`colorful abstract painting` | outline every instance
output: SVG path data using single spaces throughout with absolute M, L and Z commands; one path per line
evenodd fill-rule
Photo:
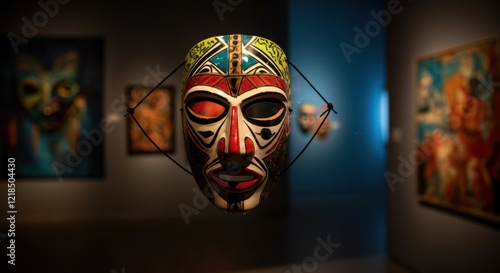
M 420 162 L 418 170 L 418 195 L 419 201 L 496 223 L 500 223 L 500 92 L 498 39 L 488 39 L 468 45 L 448 50 L 444 52 L 419 58 L 416 68 L 417 110 L 417 124 L 418 142 L 414 162 Z
M 173 152 L 174 142 L 173 91 L 173 87 L 159 87 L 136 108 L 134 112 L 135 117 L 149 137 L 163 152 Z M 128 139 L 129 153 L 151 153 L 160 152 L 151 142 L 131 117 L 128 117 Z M 152 88 L 148 88 L 137 86 L 128 88 L 129 106 L 134 107 L 142 99 L 147 95 Z
M 56 177 L 60 180 L 69 177 L 103 177 L 103 150 L 104 134 L 101 127 L 102 123 L 103 75 L 103 40 L 96 38 L 32 38 L 26 43 L 18 46 L 19 51 L 15 52 L 8 39 L 3 37 L 0 46 L 1 127 L 1 154 L 2 162 L 7 162 L 7 158 L 14 158 L 16 163 L 16 178 L 49 178 Z

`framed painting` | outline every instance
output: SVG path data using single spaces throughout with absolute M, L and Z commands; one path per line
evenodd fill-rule
M 493 223 L 500 224 L 500 108 L 499 41 L 497 37 L 488 39 L 418 58 L 416 65 L 417 135 L 417 154 L 421 164 L 419 164 L 417 186 L 418 198 L 421 202 L 456 212 L 463 215 L 472 216 Z
M 134 116 L 147 134 L 163 152 L 173 152 L 174 148 L 174 121 L 173 102 L 174 88 L 171 86 L 163 86 L 158 88 L 135 109 Z M 160 152 L 151 142 L 136 123 L 132 117 L 128 117 L 128 150 L 130 154 L 151 153 L 158 153 Z M 141 86 L 130 86 L 127 91 L 127 95 L 129 99 L 129 104 L 132 108 L 143 98 L 145 97 L 152 88 L 148 88 Z
M 24 178 L 56 178 L 60 180 L 67 177 L 102 177 L 104 173 L 103 158 L 104 133 L 100 127 L 102 119 L 103 82 L 103 40 L 99 38 L 60 38 L 38 37 L 32 38 L 14 48 L 7 37 L 3 37 L 0 46 L 0 88 L 2 96 L 0 111 L 1 162 L 7 162 L 7 158 L 14 158 L 16 163 L 15 177 Z M 2 176 L 7 175 L 3 171 Z

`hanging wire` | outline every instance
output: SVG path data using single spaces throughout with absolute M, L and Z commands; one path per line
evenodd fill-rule
M 191 175 L 193 175 L 191 171 L 188 170 L 171 157 L 164 151 L 152 140 L 139 123 L 133 114 L 131 114 L 131 116 L 140 129 L 154 146 L 167 157 L 174 163 L 186 172 Z
M 285 167 L 283 171 L 282 171 L 277 175 L 278 177 L 285 173 L 298 159 L 305 151 L 316 136 L 332 110 L 336 115 L 337 112 L 334 108 L 332 103 L 328 102 L 314 86 L 305 76 L 294 64 L 287 60 L 287 63 L 291 65 L 321 98 L 327 105 L 327 109 L 319 116 L 321 117 L 325 115 L 323 119 L 318 127 L 312 136 L 307 143 L 290 164 Z M 135 117 L 134 114 L 135 109 L 153 92 L 166 80 L 184 65 L 187 61 L 183 61 L 182 63 L 169 74 L 160 82 L 145 96 L 133 107 L 127 109 L 127 113 L 123 117 L 130 115 L 143 133 L 154 146 L 168 158 L 179 167 L 186 172 L 191 175 L 193 175 L 193 173 L 184 167 L 164 151 L 151 139 L 147 133 L 143 128 Z
M 332 111 L 336 114 L 338 114 L 334 109 L 332 104 L 328 102 L 314 86 L 307 78 L 294 64 L 287 60 L 287 63 L 291 65 L 302 77 L 311 87 L 322 99 L 327 105 L 328 107 L 328 111 Z M 322 116 L 324 114 L 323 112 Z
M 174 163 L 183 170 L 189 174 L 192 175 L 194 174 L 192 172 L 188 170 L 175 160 L 158 146 L 149 136 L 147 133 L 140 124 L 134 115 L 135 110 L 143 101 L 172 75 L 185 64 L 186 61 L 183 61 L 182 63 L 169 74 L 160 82 L 145 96 L 132 108 L 129 107 L 126 114 L 123 116 L 125 117 L 129 115 L 131 116 L 140 129 L 148 139 L 156 148 L 158 150 L 161 152 Z
M 327 110 L 324 111 L 320 116 L 321 118 L 324 114 L 325 115 L 323 119 L 318 127 L 312 136 L 307 143 L 294 159 L 292 161 L 289 165 L 285 167 L 283 171 L 282 171 L 277 175 L 278 177 L 285 173 L 298 159 L 304 152 L 316 136 L 319 131 L 328 117 L 332 110 L 335 114 L 339 114 L 334 109 L 333 104 L 327 101 L 321 94 L 312 84 L 298 68 L 289 61 L 287 60 L 288 64 L 290 64 L 302 77 L 311 87 L 322 99 L 327 105 Z
M 133 115 L 134 112 L 137 107 L 153 92 L 162 84 L 172 75 L 186 63 L 186 61 L 183 61 L 182 63 L 169 74 L 161 81 L 144 97 L 132 108 L 129 107 L 126 114 L 123 116 L 125 117 L 130 114 L 131 115 Z

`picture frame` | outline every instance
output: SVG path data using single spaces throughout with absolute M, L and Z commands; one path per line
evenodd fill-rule
M 493 37 L 417 58 L 415 65 L 416 123 L 417 139 L 413 161 L 418 162 L 417 189 L 417 199 L 421 203 L 494 224 L 500 225 L 500 122 L 499 37 Z
M 140 154 L 169 153 L 174 152 L 175 142 L 175 127 L 174 100 L 175 88 L 172 86 L 160 86 L 149 95 L 134 111 L 134 116 L 137 120 L 148 136 L 145 135 L 130 115 L 128 118 L 127 124 L 128 154 Z M 154 87 L 147 87 L 136 85 L 132 85 L 127 88 L 127 95 L 129 102 L 129 106 L 133 107 L 151 91 Z M 148 138 L 149 136 L 161 150 L 157 149 Z
M 14 48 L 7 37 L 2 37 L 0 45 L 0 87 L 2 98 L 0 105 L 0 149 L 2 162 L 7 162 L 8 157 L 16 160 L 16 178 L 58 178 L 60 182 L 65 178 L 94 177 L 100 178 L 104 176 L 104 142 L 105 134 L 100 126 L 103 119 L 103 85 L 104 39 L 97 37 L 46 37 L 38 36 Z M 2 176 L 7 175 L 2 171 Z

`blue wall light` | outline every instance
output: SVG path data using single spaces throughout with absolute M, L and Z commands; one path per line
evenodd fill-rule
M 386 89 L 383 89 L 380 96 L 380 103 L 379 107 L 380 117 L 380 122 L 379 120 L 381 133 L 383 143 L 386 144 L 388 143 L 389 127 L 389 98 L 388 93 Z

